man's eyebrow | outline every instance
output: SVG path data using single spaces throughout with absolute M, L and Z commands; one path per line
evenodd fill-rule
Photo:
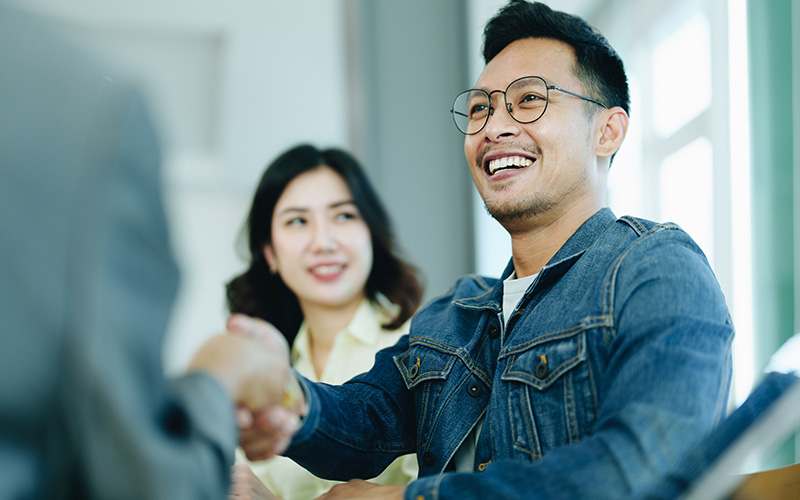
M 545 76 L 531 74 L 533 75 L 527 75 L 521 76 L 512 80 L 502 88 L 498 89 L 490 90 L 486 85 L 482 86 L 477 84 L 473 87 L 467 90 L 481 90 L 489 93 L 497 91 L 505 91 L 510 83 L 516 82 L 518 80 L 525 78 L 536 77 L 540 78 L 545 82 L 548 87 L 554 85 L 552 79 Z

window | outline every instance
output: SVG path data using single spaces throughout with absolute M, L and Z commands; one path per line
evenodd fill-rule
M 621 53 L 629 75 L 632 99 L 631 127 L 628 137 L 613 166 L 609 181 L 609 204 L 618 214 L 629 213 L 656 220 L 676 222 L 690 234 L 706 254 L 720 282 L 737 329 L 734 345 L 734 377 L 731 402 L 737 406 L 748 396 L 755 378 L 753 354 L 750 230 L 749 152 L 746 21 L 746 0 L 658 1 L 643 3 L 634 1 L 606 2 L 615 6 L 608 21 L 613 29 L 607 30 L 599 19 L 594 21 Z

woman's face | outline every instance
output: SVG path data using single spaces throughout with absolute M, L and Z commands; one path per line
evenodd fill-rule
M 299 175 L 289 183 L 277 202 L 271 223 L 272 243 L 264 246 L 264 255 L 271 269 L 276 270 L 290 290 L 298 297 L 301 307 L 316 306 L 331 308 L 345 308 L 359 303 L 365 295 L 364 288 L 372 266 L 373 259 L 371 234 L 354 203 L 349 189 L 342 177 L 329 167 L 323 166 Z

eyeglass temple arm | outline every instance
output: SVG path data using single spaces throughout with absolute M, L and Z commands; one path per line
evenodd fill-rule
M 576 93 L 566 90 L 554 85 L 548 85 L 547 88 L 552 90 L 553 89 L 563 92 L 568 94 L 585 100 L 596 104 L 606 109 L 609 109 L 606 105 L 598 101 Z

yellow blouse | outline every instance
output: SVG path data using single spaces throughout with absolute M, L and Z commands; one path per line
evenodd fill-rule
M 304 322 L 301 326 L 292 346 L 292 364 L 296 371 L 310 380 L 339 385 L 360 373 L 367 371 L 372 367 L 376 352 L 397 342 L 401 336 L 407 333 L 410 321 L 393 331 L 382 330 L 381 324 L 387 321 L 387 309 L 365 300 L 360 306 L 348 327 L 337 335 L 323 373 L 317 378 L 312 362 L 308 330 Z M 311 500 L 325 493 L 337 482 L 317 478 L 290 459 L 280 456 L 266 461 L 248 462 L 241 452 L 237 452 L 237 462 L 249 464 L 254 472 L 276 496 L 284 500 Z M 380 475 L 370 482 L 387 485 L 404 484 L 416 478 L 418 471 L 416 455 L 410 454 L 398 458 Z

